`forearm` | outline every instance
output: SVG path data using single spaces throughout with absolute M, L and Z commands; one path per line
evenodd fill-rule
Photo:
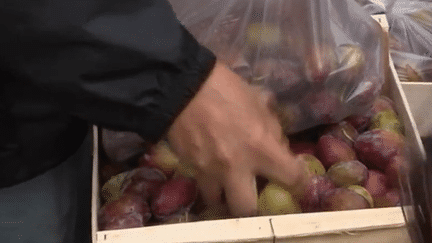
M 215 57 L 211 52 L 199 45 L 196 41 L 177 20 L 167 1 L 130 1 L 114 2 L 88 1 L 79 5 L 74 1 L 60 1 L 47 4 L 41 4 L 39 8 L 26 8 L 22 10 L 22 6 L 13 6 L 3 13 L 3 21 L 11 23 L 8 36 L 0 37 L 3 43 L 2 54 L 5 60 L 4 65 L 9 71 L 18 75 L 23 82 L 30 82 L 48 91 L 55 102 L 59 102 L 67 112 L 93 123 L 116 129 L 136 132 L 149 141 L 156 141 L 164 134 L 175 118 L 189 102 L 207 78 L 215 63 Z M 20 20 L 15 17 L 24 12 L 29 18 Z

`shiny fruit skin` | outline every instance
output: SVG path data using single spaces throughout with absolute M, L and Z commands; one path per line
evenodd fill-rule
M 260 215 L 280 215 L 287 214 L 302 213 L 301 208 L 297 201 L 295 200 L 289 192 L 285 190 L 281 187 L 273 183 L 269 183 L 259 196 L 258 201 L 258 210 Z

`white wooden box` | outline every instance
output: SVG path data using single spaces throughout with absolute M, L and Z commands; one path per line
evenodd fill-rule
M 408 104 L 411 108 L 414 120 L 417 126 L 420 136 L 423 137 L 432 136 L 432 107 L 431 109 L 432 101 L 432 83 L 422 82 L 400 82 L 406 95 Z
M 406 95 L 407 101 L 411 109 L 411 111 L 419 133 L 421 137 L 424 137 L 432 135 L 432 109 L 429 107 L 432 103 L 432 83 L 428 82 L 400 82 L 402 86 L 403 90 Z M 380 15 L 374 15 L 373 18 L 378 21 L 387 32 L 389 27 L 385 14 Z M 390 65 L 394 66 L 393 64 L 390 58 Z
M 97 227 L 97 213 L 100 207 L 99 194 L 98 162 L 100 147 L 100 135 L 96 126 L 94 126 L 92 199 L 92 243 L 141 243 L 145 242 L 158 243 L 192 243 L 239 242 L 283 243 L 300 242 L 316 243 L 320 242 L 353 243 L 365 242 L 370 243 L 410 243 L 402 210 L 400 207 L 332 212 L 295 214 L 291 215 L 271 216 L 196 222 L 169 225 L 153 226 L 123 230 L 99 231 Z M 425 152 L 405 95 L 393 67 L 389 64 L 388 77 L 386 83 L 385 94 L 394 100 L 404 124 L 407 141 L 413 144 L 417 155 L 425 158 Z

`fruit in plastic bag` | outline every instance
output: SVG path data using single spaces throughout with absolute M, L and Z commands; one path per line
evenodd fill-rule
M 324 85 L 327 79 L 330 74 L 337 66 L 337 60 L 333 49 L 330 45 L 324 44 L 317 45 L 310 49 L 307 53 L 305 63 L 305 73 L 308 81 L 316 85 Z
M 299 204 L 296 200 L 291 194 L 291 193 L 285 190 L 281 187 L 273 183 L 269 183 L 265 188 L 260 194 L 258 200 L 258 210 L 260 215 L 268 216 L 269 215 L 276 215 L 287 214 L 302 213 L 301 208 Z
M 238 53 L 238 55 L 233 57 L 231 62 L 227 63 L 234 72 L 242 77 L 247 81 L 252 84 L 263 84 L 267 75 L 266 73 L 261 73 L 257 72 L 255 77 L 254 75 L 253 77 L 251 65 L 250 64 L 246 59 L 243 53 Z
M 355 90 L 350 90 L 348 86 L 343 87 L 337 91 L 339 91 L 339 96 L 345 105 L 344 107 L 348 110 L 352 110 L 353 111 L 348 113 L 355 114 L 369 107 L 373 103 L 375 99 L 382 90 L 382 88 L 379 83 L 376 77 L 372 77 L 372 78 L 368 80 L 364 80 L 356 86 Z
M 340 162 L 335 164 L 329 168 L 326 174 L 337 186 L 342 186 L 359 185 L 363 185 L 366 180 L 368 176 L 368 170 L 366 166 L 359 161 L 353 160 L 354 161 Z
M 365 54 L 361 47 L 359 45 L 351 44 L 344 44 L 337 47 L 337 52 L 341 53 L 340 54 L 339 57 L 339 68 L 344 68 L 342 69 L 349 71 L 346 73 L 349 73 L 350 77 L 345 77 L 345 80 L 351 80 L 358 76 L 360 76 L 363 71 L 364 68 L 366 63 L 366 59 Z
M 364 114 L 359 114 L 361 115 L 352 115 L 344 119 L 344 121 L 348 122 L 350 124 L 357 130 L 359 134 L 362 133 L 368 129 L 370 125 L 371 120 L 368 116 Z
M 263 59 L 257 62 L 254 74 L 253 83 L 264 85 L 266 89 L 271 90 L 274 94 L 278 104 L 295 104 L 297 101 L 302 99 L 304 94 L 310 90 L 311 86 L 305 79 L 302 75 L 302 71 L 298 65 L 290 61 L 273 59 Z
M 338 59 L 338 65 L 336 69 L 331 73 L 326 85 L 340 92 L 342 100 L 348 99 L 349 92 L 355 87 L 354 84 L 360 81 L 367 81 L 362 79 L 362 73 L 364 73 L 366 65 L 366 60 L 365 53 L 359 45 L 353 44 L 342 44 L 337 47 L 336 51 Z
M 262 59 L 258 61 L 255 65 L 256 67 L 254 68 L 251 80 L 251 84 L 256 85 L 263 85 L 271 79 L 272 73 L 275 69 L 277 65 L 278 61 L 276 59 L 268 58 L 266 59 Z
M 342 105 L 340 100 L 336 94 L 328 90 L 324 90 L 316 93 L 310 93 L 306 96 L 305 101 L 304 108 L 307 112 L 310 117 L 318 124 L 328 124 L 338 122 L 338 116 L 342 108 Z
M 398 155 L 402 155 L 404 152 L 405 141 L 403 136 L 397 133 L 385 130 L 375 129 L 377 130 L 373 130 L 365 132 L 358 137 L 354 144 L 354 147 L 357 154 L 359 160 L 366 164 L 369 168 L 378 168 L 384 170 L 390 162 L 393 157 Z
M 430 40 L 432 36 L 431 32 L 432 20 L 432 4 L 428 1 L 413 1 L 400 0 L 396 1 L 392 1 L 387 7 L 386 16 L 391 26 L 389 30 L 390 42 L 390 49 L 417 55 L 425 57 L 430 55 L 430 51 L 432 47 Z
M 252 23 L 247 27 L 246 32 L 246 41 L 247 45 L 250 45 L 254 47 L 260 47 L 267 50 L 271 50 L 276 51 L 283 39 L 283 34 L 281 29 L 278 25 L 270 23 L 261 23 L 255 22 L 257 23 Z
M 123 195 L 118 199 L 109 203 L 104 205 L 100 210 L 98 214 L 98 226 L 100 230 L 106 230 L 123 229 L 139 227 L 143 227 L 146 223 L 151 218 L 151 214 L 149 206 L 144 198 L 138 195 L 134 194 L 126 194 L 128 195 Z
M 213 51 L 219 60 L 226 61 L 230 68 L 255 85 L 259 85 L 275 93 L 285 134 L 291 134 L 320 125 L 338 122 L 348 116 L 365 110 L 378 95 L 385 78 L 384 70 L 381 66 L 387 57 L 382 28 L 357 3 L 349 1 L 339 5 L 336 1 L 246 1 L 203 1 L 176 5 L 179 19 L 201 44 Z

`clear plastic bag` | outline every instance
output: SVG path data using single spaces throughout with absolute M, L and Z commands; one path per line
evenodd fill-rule
M 432 57 L 432 2 L 420 1 L 398 0 L 393 0 L 387 7 L 387 17 L 390 27 L 389 31 L 390 37 L 390 49 L 398 51 L 406 52 L 415 54 L 426 57 Z
M 337 122 L 352 114 L 366 110 L 380 93 L 384 78 L 386 50 L 383 43 L 385 38 L 381 28 L 360 5 L 353 1 L 327 0 L 202 0 L 170 0 L 178 18 L 195 37 L 202 44 L 214 52 L 219 59 L 225 61 L 232 69 L 251 83 L 270 90 L 274 93 L 279 105 L 279 110 L 284 124 L 285 132 L 290 133 L 301 131 L 319 125 Z
M 391 56 L 400 81 L 405 82 L 432 82 L 432 58 L 418 55 L 410 53 L 396 51 L 392 50 L 391 52 Z
M 404 82 L 432 82 L 432 3 L 429 1 L 392 0 L 387 7 L 387 18 L 390 26 L 389 33 L 390 41 L 389 45 L 393 61 L 400 80 Z
M 385 7 L 388 0 L 354 0 L 363 7 L 365 11 L 372 15 L 375 14 L 380 14 L 385 13 L 386 9 Z
M 137 134 L 133 132 L 117 131 L 106 129 L 102 129 L 102 147 L 110 163 L 123 166 L 131 159 L 143 153 L 147 150 L 149 146 L 147 142 L 143 138 Z

